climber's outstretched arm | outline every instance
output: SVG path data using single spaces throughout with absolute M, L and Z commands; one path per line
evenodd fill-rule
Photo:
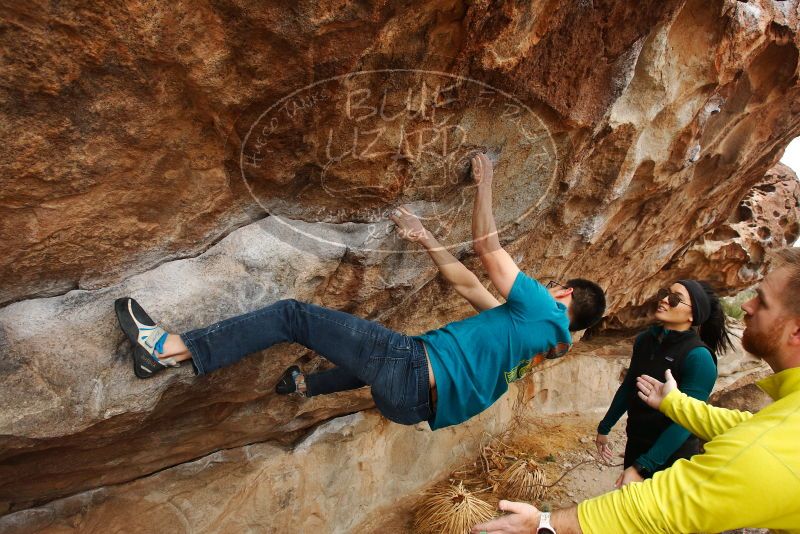
M 507 298 L 516 278 L 520 271 L 516 264 L 508 253 L 501 247 L 492 209 L 492 189 L 493 171 L 491 162 L 485 154 L 479 154 L 472 158 L 472 171 L 473 177 L 477 184 L 477 190 L 475 198 L 472 223 L 473 235 L 473 248 L 480 258 L 492 282 L 503 297 Z
M 476 276 L 459 261 L 426 230 L 418 218 L 405 207 L 396 209 L 391 218 L 396 224 L 401 237 L 409 241 L 418 242 L 424 246 L 446 281 L 479 312 L 488 309 L 499 306 L 500 302 L 484 287 Z

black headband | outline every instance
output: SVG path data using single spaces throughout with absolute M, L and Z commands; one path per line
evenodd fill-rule
M 692 308 L 693 322 L 694 326 L 700 326 L 710 317 L 711 309 L 711 305 L 710 300 L 705 290 L 701 284 L 694 280 L 678 280 L 678 283 L 684 286 L 690 295 Z

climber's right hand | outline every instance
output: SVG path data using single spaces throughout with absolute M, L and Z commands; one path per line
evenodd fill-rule
M 393 211 L 389 218 L 396 224 L 398 234 L 404 239 L 413 242 L 424 242 L 424 240 L 430 238 L 431 234 L 425 229 L 418 217 L 409 211 L 407 207 L 401 206 Z

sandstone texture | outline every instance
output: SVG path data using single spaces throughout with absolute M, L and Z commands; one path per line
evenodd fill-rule
M 796 218 L 797 208 L 800 203 L 800 190 L 795 173 L 788 167 L 779 163 L 768 171 L 766 175 L 745 197 L 726 222 L 707 232 L 697 240 L 689 245 L 678 260 L 667 265 L 656 275 L 640 285 L 641 304 L 632 303 L 616 313 L 605 322 L 605 328 L 624 328 L 639 327 L 649 322 L 655 300 L 647 297 L 654 295 L 659 287 L 664 287 L 679 279 L 688 278 L 707 280 L 722 294 L 730 294 L 753 285 L 762 275 L 763 267 L 769 260 L 770 252 L 793 244 L 800 236 L 800 224 Z
M 437 214 L 445 237 L 463 238 L 465 218 L 443 216 L 459 212 L 465 154 L 474 149 L 487 149 L 498 157 L 498 219 L 511 225 L 505 235 L 536 270 L 591 273 L 611 286 L 652 274 L 683 256 L 685 246 L 725 221 L 800 130 L 797 119 L 797 3 L 792 1 L 694 1 L 504 3 L 439 2 L 354 4 L 349 2 L 282 4 L 151 2 L 51 4 L 5 3 L 0 13 L 4 51 L 2 181 L 2 302 L 109 285 L 175 257 L 196 255 L 235 227 L 263 216 L 262 207 L 309 221 L 371 221 L 385 207 L 416 200 L 425 214 Z M 633 300 L 638 287 L 615 293 L 614 306 Z M 323 80 L 360 72 L 331 83 Z M 398 72 L 363 74 L 390 68 Z
M 789 141 L 800 134 L 799 0 L 719 0 L 496 3 L 486 1 L 382 2 L 76 2 L 5 2 L 0 8 L 0 133 L 0 378 L 0 511 L 3 528 L 100 531 L 108 521 L 127 521 L 148 532 L 167 513 L 176 531 L 269 531 L 280 508 L 308 515 L 302 530 L 340 531 L 456 464 L 456 442 L 473 452 L 483 430 L 498 431 L 514 411 L 508 398 L 483 417 L 453 431 L 395 428 L 372 412 L 368 390 L 302 402 L 273 395 L 274 379 L 291 362 L 310 370 L 326 366 L 324 359 L 297 346 L 279 346 L 205 378 L 195 378 L 188 365 L 142 382 L 131 375 L 130 349 L 115 324 L 113 300 L 130 294 L 171 331 L 186 331 L 290 297 L 352 312 L 408 333 L 420 333 L 471 313 L 438 276 L 425 254 L 397 237 L 385 215 L 396 205 L 408 204 L 458 257 L 477 269 L 469 241 L 473 188 L 466 163 L 475 151 L 485 150 L 495 162 L 495 209 L 502 242 L 524 270 L 541 278 L 592 277 L 609 292 L 607 330 L 637 328 L 646 323 L 649 300 L 658 287 L 680 277 L 710 278 L 727 294 L 756 283 L 769 266 L 769 251 L 792 243 L 800 232 L 800 185 L 791 170 L 775 165 Z M 599 408 L 592 395 L 612 391 L 627 354 L 594 360 L 577 353 L 538 374 L 520 390 L 527 409 L 551 413 Z M 219 516 L 199 517 L 190 500 L 212 509 L 215 491 L 232 499 Z M 390 458 L 410 474 L 395 486 Z M 341 471 L 333 458 L 339 441 L 353 444 L 343 449 Z M 344 489 L 331 482 L 357 472 Z M 328 478 L 300 487 L 306 475 Z M 592 394 L 581 398 L 575 382 L 583 383 Z M 281 514 L 277 531 L 291 523 Z
M 397 496 L 417 491 L 421 480 L 444 475 L 446 466 L 478 454 L 475 445 L 462 446 L 466 429 L 448 430 L 434 434 L 426 428 L 396 426 L 372 410 L 335 419 L 320 426 L 290 451 L 265 442 L 218 452 L 122 486 L 103 488 L 75 495 L 40 508 L 26 510 L 0 518 L 2 532 L 78 532 L 95 533 L 118 532 L 157 533 L 169 532 L 226 533 L 255 532 L 352 532 L 359 519 L 373 507 L 390 507 Z M 504 408 L 506 415 L 512 411 L 502 403 L 470 425 L 473 431 L 481 429 L 497 432 L 509 421 L 498 413 Z

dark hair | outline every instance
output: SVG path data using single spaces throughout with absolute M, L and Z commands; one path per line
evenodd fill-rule
M 719 298 L 710 284 L 704 281 L 698 281 L 703 288 L 710 301 L 710 314 L 708 319 L 699 326 L 699 335 L 701 339 L 711 350 L 715 357 L 733 347 L 728 326 L 728 321 Z
M 577 331 L 586 329 L 598 322 L 602 317 L 605 311 L 606 303 L 604 292 L 596 283 L 580 278 L 567 280 L 565 286 L 573 289 L 571 306 L 570 307 L 571 320 L 569 327 L 569 331 Z

